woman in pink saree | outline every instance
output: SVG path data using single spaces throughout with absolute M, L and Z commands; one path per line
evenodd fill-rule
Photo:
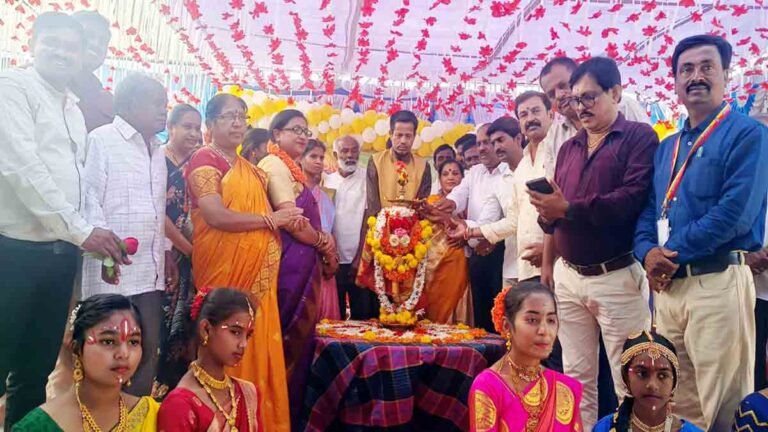
M 507 338 L 508 352 L 502 359 L 478 375 L 471 388 L 469 397 L 470 413 L 470 430 L 474 432 L 582 432 L 579 406 L 582 398 L 582 386 L 578 381 L 560 373 L 542 367 L 540 362 L 548 358 L 555 340 L 559 323 L 554 295 L 546 286 L 536 282 L 523 282 L 513 289 L 507 288 L 497 296 L 492 313 L 496 330 Z

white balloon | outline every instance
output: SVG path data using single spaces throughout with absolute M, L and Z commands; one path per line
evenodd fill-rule
M 248 107 L 255 105 L 254 104 L 254 98 L 252 94 L 248 93 L 244 93 L 241 97 Z
M 353 138 L 359 143 L 362 143 L 363 141 L 363 136 L 360 134 L 351 134 L 353 135 L 349 135 Z
M 341 118 L 342 124 L 351 124 L 355 117 L 355 114 L 353 110 L 349 108 L 344 108 L 341 112 Z
M 311 107 L 310 103 L 304 100 L 300 100 L 302 101 L 298 101 L 295 108 L 305 114 L 308 112 Z
M 318 128 L 314 126 L 310 126 L 309 129 L 312 134 L 313 139 L 314 138 L 317 138 L 319 135 L 319 130 Z
M 263 116 L 258 122 L 258 127 L 264 129 L 269 129 L 269 126 L 271 122 L 271 116 Z
M 256 104 L 260 104 L 259 105 L 263 103 L 263 101 L 267 99 L 268 95 L 262 91 L 256 91 L 253 96 L 253 100 Z
M 414 140 L 413 149 L 414 151 L 419 149 L 422 145 L 424 143 L 421 137 L 420 136 L 416 136 Z
M 378 136 L 386 136 L 389 131 L 389 124 L 387 120 L 385 119 L 380 119 L 375 122 L 374 129 Z
M 364 142 L 369 143 L 371 143 L 375 141 L 377 137 L 376 131 L 373 128 L 369 127 L 363 131 L 362 135 Z
M 423 128 L 421 133 L 421 137 L 424 142 L 429 142 L 433 141 L 436 136 L 436 131 L 433 126 L 427 126 Z
M 328 122 L 329 121 L 322 120 L 318 125 L 318 130 L 319 132 L 324 134 L 328 132 L 330 130 L 330 126 Z
M 339 129 L 342 123 L 341 117 L 337 114 L 333 114 L 329 119 L 328 122 L 331 128 L 334 129 Z
M 434 135 L 432 136 L 437 137 L 442 136 L 443 132 L 444 125 L 444 121 L 442 120 L 436 120 L 431 126 Z

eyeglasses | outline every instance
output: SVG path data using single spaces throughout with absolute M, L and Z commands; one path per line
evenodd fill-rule
M 604 92 L 595 92 L 593 93 L 586 93 L 580 96 L 572 96 L 568 99 L 568 103 L 573 110 L 578 109 L 579 104 L 583 105 L 585 109 L 589 109 L 595 106 L 597 98 Z
M 219 116 L 216 118 L 226 121 L 228 121 L 234 124 L 238 120 L 242 122 L 247 123 L 248 122 L 250 118 L 246 115 L 241 113 L 227 113 Z
M 313 135 L 311 130 L 307 128 L 302 127 L 298 125 L 295 126 L 291 128 L 289 128 L 281 129 L 286 131 L 290 131 L 297 135 L 303 135 L 309 138 Z

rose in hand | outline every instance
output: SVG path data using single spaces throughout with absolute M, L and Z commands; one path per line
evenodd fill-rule
M 139 243 L 137 239 L 132 237 L 127 237 L 118 243 L 121 259 L 118 263 L 111 255 L 103 255 L 99 253 L 91 252 L 85 253 L 85 256 L 91 257 L 101 261 L 102 263 L 102 277 L 107 283 L 114 284 L 119 283 L 119 263 L 130 263 L 130 261 L 126 257 L 135 255 L 139 247 Z

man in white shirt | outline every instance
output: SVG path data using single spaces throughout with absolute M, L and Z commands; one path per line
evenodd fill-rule
M 542 93 L 529 90 L 516 98 L 516 113 L 521 122 L 522 135 L 518 132 L 510 141 L 519 140 L 524 135 L 528 143 L 522 151 L 523 157 L 516 166 L 513 174 L 511 170 L 503 176 L 503 190 L 507 190 L 510 195 L 503 219 L 471 229 L 466 235 L 471 238 L 483 237 L 493 244 L 506 239 L 516 241 L 517 257 L 517 269 L 519 281 L 540 280 L 544 233 L 538 223 L 538 213 L 525 192 L 526 182 L 546 176 L 547 153 L 546 142 L 553 117 L 549 99 Z M 464 236 L 464 226 L 454 231 L 453 236 Z
M 81 250 L 115 258 L 117 263 L 129 264 L 121 256 L 119 240 L 111 231 L 92 227 L 81 214 L 84 185 L 81 179 L 85 154 L 86 125 L 76 99 L 68 87 L 73 75 L 80 70 L 84 45 L 83 29 L 74 19 L 64 13 L 44 13 L 37 18 L 33 26 L 30 46 L 34 58 L 33 67 L 6 71 L 0 74 L 0 148 L 0 208 L 0 397 L 7 392 L 6 431 L 30 411 L 45 401 L 45 386 L 48 375 L 54 366 L 62 337 Z
M 88 137 L 89 152 L 85 167 L 86 195 L 85 211 L 89 222 L 96 226 L 109 228 L 122 237 L 135 237 L 139 243 L 138 251 L 132 258 L 132 267 L 118 269 L 115 278 L 102 280 L 104 269 L 101 262 L 92 258 L 85 258 L 83 268 L 83 299 L 97 294 L 116 293 L 128 296 L 141 312 L 143 325 L 142 340 L 143 356 L 128 392 L 138 396 L 150 394 L 157 366 L 159 341 L 163 314 L 162 308 L 165 285 L 165 237 L 164 232 L 166 181 L 167 172 L 164 154 L 155 135 L 165 128 L 167 113 L 167 98 L 165 88 L 152 78 L 141 75 L 129 75 L 118 85 L 115 95 L 116 116 L 113 122 L 94 130 Z M 169 269 L 173 268 L 174 260 L 168 260 Z
M 481 163 L 469 170 L 462 182 L 446 197 L 435 203 L 434 207 L 428 206 L 426 212 L 461 214 L 466 211 L 467 224 L 472 227 L 484 222 L 490 222 L 501 218 L 502 210 L 498 203 L 488 214 L 492 220 L 480 220 L 481 214 L 487 198 L 496 188 L 508 166 L 499 159 L 488 136 L 489 125 L 482 125 L 477 132 L 477 140 Z M 494 298 L 501 291 L 503 277 L 504 245 L 494 245 L 485 240 L 478 241 L 474 240 L 468 243 L 472 250 L 469 259 L 469 268 L 472 292 L 475 326 L 495 332 L 490 313 Z
M 352 136 L 343 136 L 335 141 L 333 145 L 334 156 L 338 162 L 338 171 L 327 176 L 324 181 L 324 187 L 335 190 L 334 201 L 336 213 L 332 232 L 336 241 L 339 258 L 339 267 L 336 273 L 336 281 L 339 299 L 340 316 L 345 319 L 347 315 L 347 297 L 349 297 L 350 318 L 355 320 L 368 319 L 378 314 L 375 294 L 370 290 L 358 287 L 355 283 L 355 273 L 351 265 L 358 252 L 366 202 L 366 172 L 358 166 L 360 154 L 360 145 Z

